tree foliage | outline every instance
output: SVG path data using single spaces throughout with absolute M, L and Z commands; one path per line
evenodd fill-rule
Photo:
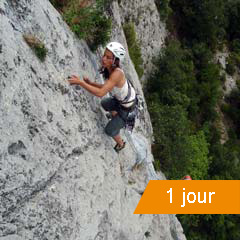
M 224 4 L 225 0 L 200 0 L 202 1 L 194 0 L 171 0 L 171 6 L 176 16 L 178 22 L 178 31 L 181 36 L 186 39 L 190 42 L 203 42 L 208 44 L 209 46 L 216 47 L 217 43 L 223 39 L 225 35 L 225 27 L 226 23 L 224 15 L 225 6 Z
M 81 39 L 85 39 L 91 49 L 91 50 L 95 51 L 99 45 L 104 45 L 110 40 L 111 26 L 111 19 L 106 17 L 104 13 L 104 9 L 109 5 L 110 0 L 97 0 L 92 3 L 88 1 L 82 1 L 74 0 L 70 1 L 64 0 L 51 0 L 51 2 L 62 14 L 64 19 L 68 24 L 73 32 Z
M 240 1 L 238 0 L 228 0 L 226 6 L 227 27 L 226 28 L 227 35 L 229 39 L 229 40 L 240 39 L 240 27 L 239 29 L 240 23 Z
M 153 151 L 157 167 L 164 171 L 167 177 L 171 179 L 179 179 L 188 173 L 195 179 L 215 179 L 228 180 L 240 179 L 240 93 L 238 89 L 225 99 L 226 103 L 222 107 L 223 114 L 231 120 L 231 126 L 229 130 L 229 140 L 222 145 L 221 140 L 221 133 L 217 123 L 219 117 L 216 108 L 220 104 L 222 97 L 221 86 L 223 77 L 221 77 L 219 67 L 214 60 L 215 51 L 225 41 L 231 52 L 226 70 L 233 73 L 240 65 L 240 0 L 230 0 L 226 1 L 220 0 L 171 0 L 170 5 L 173 11 L 173 26 L 172 38 L 177 36 L 180 42 L 170 40 L 161 55 L 155 61 L 156 70 L 149 79 L 147 87 L 147 101 L 153 125 L 155 142 L 153 146 Z M 235 240 L 240 239 L 240 215 L 178 215 L 188 239 L 195 240 L 206 239 Z
M 162 20 L 166 20 L 170 14 L 171 14 L 172 10 L 169 6 L 170 0 L 155 0 L 155 3 L 159 12 L 160 16 Z
M 152 92 L 157 93 L 160 102 L 164 104 L 175 105 L 180 104 L 186 109 L 191 103 L 192 98 L 191 93 L 194 86 L 195 81 L 194 74 L 194 67 L 191 54 L 188 49 L 181 49 L 180 43 L 177 41 L 170 41 L 167 47 L 159 57 L 159 58 L 155 60 L 155 64 L 157 68 L 156 72 L 153 73 L 148 82 L 148 91 L 152 93 Z
M 123 27 L 127 42 L 128 46 L 129 54 L 134 65 L 139 78 L 141 78 L 144 72 L 142 67 L 143 63 L 141 52 L 140 44 L 137 38 L 133 22 L 127 22 Z
M 155 62 L 157 69 L 152 75 L 148 82 L 147 92 L 151 93 L 147 98 L 150 112 L 154 129 L 155 139 L 154 149 L 155 159 L 160 162 L 160 166 L 165 172 L 169 178 L 177 179 L 181 178 L 184 174 L 192 174 L 195 179 L 203 179 L 207 176 L 207 172 L 209 163 L 208 152 L 208 145 L 203 131 L 193 132 L 192 123 L 189 116 L 196 113 L 198 108 L 199 97 L 197 97 L 195 71 L 191 52 L 187 49 L 182 49 L 180 43 L 176 41 L 170 41 L 167 47 Z

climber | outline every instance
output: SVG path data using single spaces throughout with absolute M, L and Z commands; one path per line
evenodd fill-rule
M 129 113 L 134 110 L 136 103 L 136 94 L 134 89 L 131 83 L 126 79 L 123 71 L 120 67 L 120 62 L 122 62 L 125 56 L 125 49 L 120 43 L 116 42 L 110 42 L 106 47 L 104 54 L 101 61 L 102 66 L 100 72 L 103 76 L 105 80 L 104 84 L 101 84 L 90 81 L 87 77 L 83 77 L 83 81 L 78 77 L 74 75 L 68 80 L 70 84 L 77 84 L 79 85 L 94 95 L 98 97 L 102 97 L 109 93 L 114 97 L 109 97 L 101 100 L 101 104 L 103 108 L 107 111 L 111 112 L 111 119 L 108 123 L 105 128 L 105 133 L 110 136 L 115 140 L 116 144 L 114 148 L 117 153 L 125 147 L 125 143 L 120 136 L 120 129 L 124 127 L 126 124 Z

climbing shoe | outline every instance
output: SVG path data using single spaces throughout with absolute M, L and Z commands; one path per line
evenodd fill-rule
M 122 146 L 121 146 L 118 144 L 115 145 L 114 149 L 118 154 L 119 152 L 120 151 L 124 148 L 126 143 L 124 141 Z

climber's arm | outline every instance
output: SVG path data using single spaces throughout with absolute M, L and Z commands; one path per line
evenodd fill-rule
M 80 78 L 74 75 L 68 80 L 70 83 L 71 84 L 77 84 L 79 85 L 94 95 L 98 97 L 102 97 L 112 90 L 115 85 L 116 85 L 117 81 L 117 80 L 116 76 L 111 77 L 103 84 L 101 88 L 99 88 L 88 83 L 82 80 L 80 80 Z M 113 74 L 111 75 L 115 75 L 117 74 Z
M 90 81 L 89 78 L 85 77 L 83 77 L 84 82 L 88 83 L 89 84 L 92 86 L 99 88 L 102 88 L 103 84 L 98 83 Z

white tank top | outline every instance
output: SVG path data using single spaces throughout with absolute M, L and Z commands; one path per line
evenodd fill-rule
M 128 93 L 128 84 L 127 80 L 124 74 L 125 82 L 122 88 L 116 87 L 114 87 L 111 92 L 111 93 L 117 100 L 122 101 L 127 97 Z M 132 101 L 135 99 L 136 95 L 135 91 L 131 84 L 129 82 L 129 85 L 131 89 L 130 94 L 130 98 L 126 101 L 131 103 L 120 104 L 123 106 L 127 108 L 132 106 L 134 102 L 129 102 Z M 124 73 L 122 69 L 118 68 L 116 69 L 118 69 Z

